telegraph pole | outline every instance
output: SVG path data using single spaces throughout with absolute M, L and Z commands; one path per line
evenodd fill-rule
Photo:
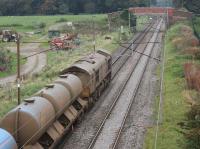
M 20 37 L 18 33 L 17 35 L 17 43 L 16 41 L 17 45 L 17 88 L 18 92 L 17 90 L 18 102 L 18 106 L 21 102 L 20 91 L 20 85 L 21 87 L 20 81 L 21 83 L 20 72 Z

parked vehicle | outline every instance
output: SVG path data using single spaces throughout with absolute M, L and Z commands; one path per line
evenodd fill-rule
M 0 39 L 4 42 L 10 42 L 18 40 L 17 39 L 17 33 L 13 31 L 9 30 L 1 30 L 0 33 Z
M 51 39 L 56 37 L 60 37 L 60 33 L 61 34 L 59 30 L 49 30 L 48 33 L 48 37 Z
M 79 42 L 76 40 L 80 39 L 78 38 L 78 34 L 65 34 L 67 35 L 63 35 L 62 37 L 57 37 L 53 38 L 50 42 L 50 48 L 52 48 L 54 50 L 67 50 L 72 49 L 79 45 L 80 44 L 80 40 Z

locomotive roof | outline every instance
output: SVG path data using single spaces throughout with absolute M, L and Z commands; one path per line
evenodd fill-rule
M 94 72 L 95 71 L 100 67 L 101 64 L 105 62 L 107 57 L 99 53 L 92 53 L 94 54 L 90 54 L 90 55 L 83 58 L 75 62 L 72 66 L 68 68 L 63 71 L 65 73 L 74 71 L 78 71 L 86 73 L 90 75 L 92 75 Z

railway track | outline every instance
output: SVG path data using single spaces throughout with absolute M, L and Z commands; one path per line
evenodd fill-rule
M 114 59 L 112 63 L 112 75 L 113 73 L 112 77 L 112 81 L 114 79 L 117 74 L 121 69 L 123 66 L 127 61 L 130 56 L 132 56 L 133 52 L 138 48 L 139 44 L 135 44 L 136 42 L 139 43 L 143 41 L 146 36 L 146 35 L 151 28 L 153 27 L 154 23 L 154 21 L 152 21 L 149 25 L 145 27 L 145 29 L 140 33 L 142 34 L 138 34 L 131 42 L 131 44 L 129 44 L 128 43 L 127 48 L 123 49 L 117 56 L 112 59 Z M 121 64 L 116 63 L 121 60 L 119 59 L 123 59 L 121 63 Z M 141 53 L 144 51 L 141 51 L 140 48 L 138 52 L 142 52 Z
M 139 60 L 137 62 L 136 66 L 133 67 L 129 73 L 128 77 L 127 78 L 122 86 L 120 91 L 116 96 L 114 101 L 109 110 L 98 129 L 98 130 L 90 143 L 88 147 L 88 149 L 95 148 L 95 149 L 106 148 L 116 148 L 124 125 L 129 112 L 134 101 L 135 96 L 139 87 L 143 76 L 147 65 L 150 58 L 146 56 L 141 55 Z M 150 40 L 150 43 L 146 44 L 145 51 L 144 50 L 145 55 L 151 55 L 152 50 L 154 46 L 153 42 L 155 42 L 157 38 L 158 34 L 158 30 L 160 29 L 162 23 L 162 19 L 158 25 L 156 29 L 157 31 L 155 32 Z M 125 100 L 126 102 L 123 101 Z
M 119 83 L 118 82 L 116 87 L 115 84 L 111 83 L 111 86 L 105 92 L 102 96 L 103 99 L 99 100 L 97 104 L 104 108 L 99 108 L 102 109 L 97 111 L 96 112 L 97 108 L 96 105 L 90 112 L 92 116 L 92 119 L 96 119 L 95 122 L 91 119 L 91 117 L 89 113 L 86 117 L 90 117 L 89 119 L 85 118 L 83 119 L 86 119 L 82 122 L 82 126 L 85 128 L 81 130 L 80 129 L 76 129 L 74 133 L 66 136 L 66 140 L 62 141 L 63 143 L 58 147 L 61 148 L 86 148 L 86 145 L 89 144 L 92 139 L 91 136 L 94 136 L 95 133 L 90 132 L 92 131 L 97 132 L 96 126 L 99 126 L 101 122 L 98 122 L 103 119 L 103 118 L 98 117 L 100 115 L 104 115 L 103 113 L 107 112 L 108 106 L 113 104 L 113 99 L 112 99 L 116 94 L 120 92 L 121 88 L 119 91 L 118 89 L 120 85 L 123 86 Z M 148 36 L 154 32 L 150 31 L 153 27 L 155 22 L 152 22 L 145 28 L 143 32 L 142 32 L 133 40 L 133 44 L 128 45 L 127 48 L 123 49 L 120 53 L 122 55 L 118 57 L 117 56 L 113 57 L 113 67 L 114 69 L 112 79 L 115 83 L 117 79 L 118 77 L 120 81 L 121 81 L 123 77 L 120 78 L 119 75 L 117 75 L 120 70 L 123 72 L 124 71 L 120 69 L 127 63 L 128 59 L 132 59 L 131 63 L 138 63 L 140 57 L 142 56 L 141 53 L 143 53 L 145 48 L 148 44 L 134 44 L 135 42 L 140 43 L 142 42 L 147 43 L 150 41 Z M 87 128 L 88 124 L 87 124 L 90 120 L 94 128 L 91 127 Z M 130 49 L 130 47 L 133 51 L 137 51 L 139 52 L 134 52 L 134 55 L 130 55 L 133 54 Z M 78 135 L 75 134 L 82 134 L 77 137 L 76 136 Z M 72 135 L 72 136 L 73 137 L 69 138 L 68 137 Z M 95 113 L 95 114 L 92 112 L 96 111 Z M 105 104 L 104 106 L 104 102 L 105 100 Z M 121 61 L 123 62 L 118 62 Z M 102 112 L 100 111 L 103 110 Z M 83 132 L 78 132 L 81 131 Z M 76 143 L 79 142 L 78 144 Z

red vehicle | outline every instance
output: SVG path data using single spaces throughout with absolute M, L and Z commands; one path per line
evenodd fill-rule
M 55 50 L 64 50 L 73 49 L 75 46 L 74 42 L 75 40 L 78 36 L 78 34 L 68 34 L 62 37 L 58 37 L 54 38 L 50 41 L 50 47 Z

